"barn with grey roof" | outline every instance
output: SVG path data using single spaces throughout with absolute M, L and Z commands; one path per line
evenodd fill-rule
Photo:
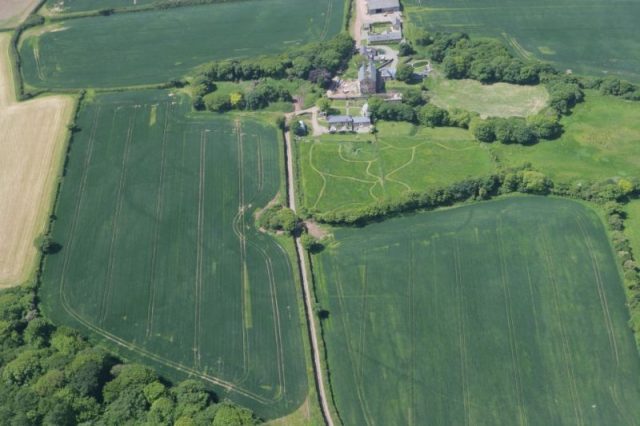
M 389 13 L 396 12 L 400 11 L 400 5 L 399 0 L 367 0 L 367 8 L 368 14 L 372 14 Z

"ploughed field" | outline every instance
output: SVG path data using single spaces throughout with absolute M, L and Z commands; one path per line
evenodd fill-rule
M 636 82 L 640 81 L 640 26 L 636 23 L 640 12 L 640 1 L 583 0 L 579 2 L 568 0 L 406 0 L 403 3 L 409 19 L 413 24 L 431 30 L 454 31 L 466 31 L 479 36 L 500 37 L 508 43 L 515 52 L 525 57 L 532 57 L 551 62 L 561 70 L 570 69 L 575 72 L 599 75 L 615 74 Z
M 53 227 L 53 239 L 62 246 L 59 253 L 47 257 L 41 292 L 45 313 L 57 323 L 82 328 L 128 358 L 151 364 L 171 380 L 193 375 L 211 385 L 221 398 L 228 397 L 255 410 L 260 416 L 277 417 L 295 410 L 306 398 L 307 382 L 300 318 L 296 297 L 297 288 L 288 254 L 273 238 L 254 229 L 253 213 L 274 198 L 281 188 L 281 151 L 276 129 L 248 119 L 242 121 L 206 114 L 189 114 L 190 100 L 159 91 L 104 95 L 84 103 L 77 124 L 82 130 L 74 136 Z
M 466 425 L 525 424 L 634 424 L 640 417 L 640 362 L 630 329 L 621 279 L 602 223 L 595 213 L 579 203 L 567 200 L 519 196 L 441 211 L 397 218 L 358 229 L 335 229 L 336 243 L 314 258 L 314 272 L 320 304 L 330 315 L 323 323 L 333 392 L 340 417 L 345 424 L 417 424 Z
M 157 84 L 181 77 L 195 66 L 213 60 L 250 57 L 278 53 L 290 46 L 332 37 L 342 29 L 344 0 L 249 0 L 135 13 L 126 13 L 105 17 L 94 17 L 66 20 L 26 33 L 21 43 L 22 72 L 27 84 L 40 88 L 116 87 L 146 84 Z

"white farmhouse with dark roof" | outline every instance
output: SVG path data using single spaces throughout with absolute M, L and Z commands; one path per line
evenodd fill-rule
M 368 14 L 376 14 L 397 12 L 400 11 L 400 5 L 399 0 L 367 0 L 367 10 Z

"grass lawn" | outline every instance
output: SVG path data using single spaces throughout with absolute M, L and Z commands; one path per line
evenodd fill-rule
M 420 191 L 430 187 L 451 184 L 467 177 L 489 175 L 495 168 L 487 149 L 474 141 L 468 131 L 452 128 L 429 128 L 417 127 L 404 123 L 379 122 L 377 135 L 326 135 L 319 138 L 307 138 L 298 143 L 297 150 L 303 203 L 307 208 L 327 211 L 365 205 L 377 200 L 393 198 L 408 190 Z
M 77 123 L 81 131 L 75 134 L 56 213 L 52 238 L 62 246 L 60 253 L 47 257 L 39 292 L 46 315 L 58 324 L 78 327 L 128 359 L 151 365 L 169 379 L 197 378 L 211 386 L 222 399 L 227 397 L 267 418 L 281 417 L 295 411 L 306 399 L 308 388 L 297 287 L 290 258 L 280 243 L 255 229 L 252 215 L 282 191 L 283 162 L 281 144 L 276 128 L 252 119 L 205 113 L 190 113 L 190 99 L 163 91 L 137 92 L 101 95 L 84 104 Z
M 483 117 L 506 117 L 517 116 L 524 117 L 535 114 L 547 105 L 549 95 L 543 85 L 533 86 L 523 86 L 504 83 L 498 83 L 490 85 L 484 85 L 474 80 L 450 80 L 440 76 L 433 72 L 427 80 L 431 101 L 437 106 L 448 109 L 458 108 L 479 113 Z
M 585 180 L 600 180 L 613 177 L 640 176 L 640 103 L 620 100 L 616 98 L 600 96 L 594 92 L 588 92 L 585 103 L 578 105 L 571 116 L 563 118 L 562 122 L 566 132 L 560 139 L 553 141 L 543 141 L 533 146 L 527 147 L 494 143 L 489 146 L 503 165 L 513 166 L 528 162 L 554 179 L 566 182 Z
M 344 425 L 410 425 L 414 424 L 467 425 L 633 424 L 640 416 L 640 359 L 629 327 L 622 282 L 605 229 L 597 215 L 582 204 L 571 201 L 538 197 L 512 197 L 500 200 L 388 220 L 362 228 L 335 228 L 335 243 L 313 258 L 319 304 L 330 313 L 323 323 L 335 401 Z
M 640 14 L 640 1 L 583 0 L 579 2 L 565 0 L 405 0 L 403 4 L 409 28 L 411 24 L 433 31 L 464 31 L 476 36 L 484 36 L 500 38 L 508 44 L 516 54 L 526 58 L 535 58 L 550 62 L 560 70 L 570 69 L 574 72 L 598 75 L 616 74 L 633 81 L 640 82 L 640 26 L 637 21 Z

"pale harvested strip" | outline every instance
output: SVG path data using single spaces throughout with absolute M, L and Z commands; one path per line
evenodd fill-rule
M 64 144 L 67 133 L 66 125 L 72 119 L 73 99 L 67 96 L 54 96 L 16 104 L 12 76 L 11 63 L 8 56 L 10 35 L 4 33 L 0 38 L 0 113 L 0 288 L 18 284 L 27 279 L 35 265 L 37 251 L 34 244 L 36 237 L 45 230 L 54 191 L 54 187 L 63 156 Z
M 37 4 L 39 0 L 0 0 L 0 28 L 7 28 L 18 24 L 32 11 Z

